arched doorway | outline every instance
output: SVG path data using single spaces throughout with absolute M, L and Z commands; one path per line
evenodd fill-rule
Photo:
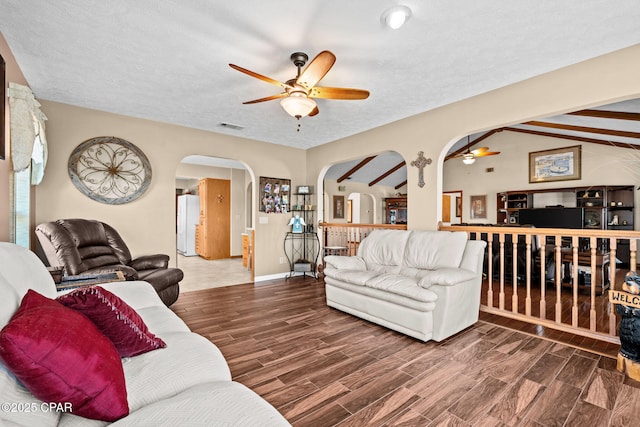
M 201 180 L 220 182 L 227 182 L 230 198 L 225 201 L 229 207 L 228 213 L 222 215 L 225 221 L 215 222 L 228 224 L 229 241 L 228 258 L 206 260 L 198 254 L 197 250 L 191 251 L 187 254 L 179 252 L 176 257 L 178 267 L 185 271 L 185 277 L 181 283 L 181 292 L 187 292 L 207 288 L 232 285 L 253 282 L 253 263 L 243 267 L 243 252 L 245 240 L 252 235 L 251 230 L 254 215 L 252 195 L 253 183 L 253 174 L 245 164 L 235 160 L 198 155 L 184 157 L 176 170 L 176 208 L 187 198 L 198 199 L 198 214 L 195 220 L 196 224 L 191 223 L 187 226 L 190 233 L 197 233 L 195 229 L 203 224 L 198 189 Z M 177 238 L 180 237 L 178 230 L 186 219 L 176 210 Z M 198 230 L 201 236 L 204 230 Z

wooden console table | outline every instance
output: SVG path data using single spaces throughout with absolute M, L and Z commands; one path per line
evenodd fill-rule
M 599 295 L 603 295 L 605 291 L 609 288 L 608 271 L 610 260 L 610 252 L 604 251 L 597 250 L 595 256 L 596 271 L 591 271 L 591 281 L 590 285 L 578 284 L 578 290 L 590 290 L 590 286 L 596 286 L 597 291 L 599 291 Z M 572 249 L 562 249 L 561 254 L 561 258 L 564 269 L 563 286 L 572 286 L 573 281 L 571 265 L 573 262 L 573 253 Z M 591 251 L 582 251 L 578 253 L 578 266 L 591 267 Z

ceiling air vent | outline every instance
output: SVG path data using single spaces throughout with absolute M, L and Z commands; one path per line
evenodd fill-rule
M 219 126 L 224 128 L 236 130 L 240 130 L 244 129 L 244 126 L 230 123 L 222 122 L 219 125 Z

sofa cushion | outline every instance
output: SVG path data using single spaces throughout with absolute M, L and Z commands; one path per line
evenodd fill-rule
M 358 248 L 358 255 L 362 257 L 366 263 L 368 268 L 370 264 L 387 265 L 399 266 L 402 264 L 404 251 L 411 232 L 403 230 L 392 230 L 376 229 L 371 232 L 361 243 Z
M 333 268 L 326 268 L 323 272 L 326 276 L 352 284 L 357 285 L 364 286 L 367 281 L 377 276 L 379 274 L 374 271 L 348 270 L 344 270 Z
M 475 278 L 478 275 L 469 270 L 458 268 L 442 268 L 437 270 L 428 270 L 424 272 L 421 278 L 418 282 L 418 286 L 427 289 L 433 285 L 452 286 Z
M 74 414 L 93 419 L 114 421 L 128 414 L 127 396 L 122 365 L 115 346 L 83 315 L 65 307 L 57 301 L 47 298 L 30 289 L 25 296 L 18 310 L 7 325 L 0 332 L 0 357 L 6 365 L 34 396 L 47 402 L 71 403 Z
M 144 407 L 132 413 L 127 417 L 115 423 L 112 427 L 165 426 L 217 426 L 268 427 L 291 426 L 281 414 L 257 394 L 245 386 L 235 382 L 225 381 L 223 382 L 211 382 L 200 384 L 159 402 Z M 189 423 L 185 421 L 185 414 L 188 414 Z
M 113 342 L 121 357 L 132 357 L 153 350 L 166 347 L 165 342 L 150 332 L 142 319 L 128 304 L 112 293 L 99 286 L 81 288 L 57 298 L 60 303 L 81 313 L 90 319 L 106 337 Z
M 162 302 L 155 290 L 148 282 L 140 281 L 121 281 L 117 282 L 101 283 L 101 287 L 113 293 L 126 302 L 131 307 L 135 310 L 138 311 L 143 308 L 152 307 L 166 307 Z
M 363 258 L 356 256 L 346 256 L 330 255 L 323 258 L 326 266 L 325 269 L 331 268 L 335 269 L 354 270 L 366 270 L 367 266 Z
M 37 256 L 27 249 L 16 245 L 12 243 L 0 242 L 0 258 L 2 262 L 2 268 L 0 268 L 0 289 L 2 289 L 2 296 L 0 300 L 0 328 L 4 327 L 9 321 L 20 305 L 23 298 L 30 288 L 50 298 L 56 298 L 56 288 L 52 277 Z
M 0 362 L 0 393 L 3 403 L 12 405 L 21 405 L 21 408 L 35 409 L 28 411 L 18 411 L 16 406 L 15 408 L 10 406 L 0 412 L 0 425 L 17 426 L 21 426 L 28 427 L 32 426 L 45 427 L 53 427 L 57 426 L 59 421 L 61 412 L 45 410 L 41 410 L 44 403 L 46 410 L 48 407 L 45 403 L 35 397 L 19 382 L 15 376 L 4 364 Z
M 365 286 L 371 288 L 399 295 L 423 302 L 434 302 L 438 299 L 437 295 L 433 292 L 418 286 L 416 280 L 402 275 L 390 274 L 384 274 L 373 277 L 365 283 Z
M 441 268 L 452 268 L 459 267 L 462 260 L 467 240 L 467 234 L 463 232 L 431 231 L 422 231 L 412 233 L 408 239 L 402 263 L 407 266 L 422 269 L 433 270 Z
M 190 332 L 165 333 L 162 337 L 168 346 L 161 350 L 149 352 L 136 357 L 122 359 L 122 364 L 124 371 L 128 396 L 129 407 L 132 412 L 152 403 L 166 399 L 203 382 L 218 381 L 231 381 L 231 374 L 228 366 L 220 350 L 203 336 Z

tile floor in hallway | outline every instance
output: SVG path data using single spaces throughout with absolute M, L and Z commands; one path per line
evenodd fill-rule
M 251 271 L 242 265 L 242 260 L 240 257 L 215 260 L 207 260 L 198 256 L 189 256 L 177 255 L 177 266 L 184 271 L 184 278 L 180 283 L 180 293 L 199 290 L 241 284 L 252 282 Z

